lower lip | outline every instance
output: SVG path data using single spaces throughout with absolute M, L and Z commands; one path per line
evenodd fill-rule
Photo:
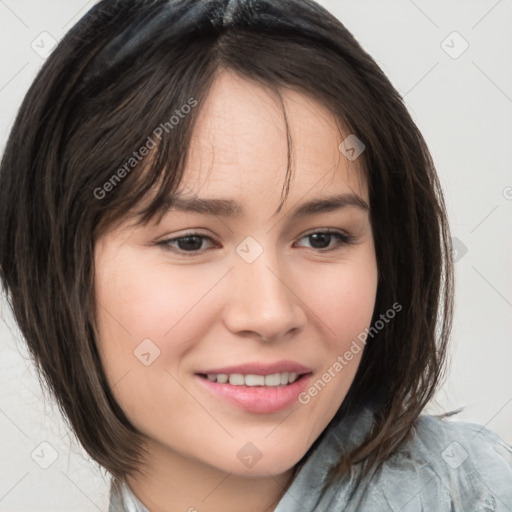
M 273 413 L 281 411 L 289 407 L 297 401 L 298 396 L 305 388 L 312 374 L 305 374 L 294 382 L 285 386 L 279 387 L 249 386 L 238 386 L 234 385 L 217 383 L 196 375 L 196 377 L 200 382 L 204 386 L 213 394 L 222 398 L 244 410 L 256 413 Z

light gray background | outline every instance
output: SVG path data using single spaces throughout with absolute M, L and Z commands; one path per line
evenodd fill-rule
M 512 444 L 512 281 L 511 277 L 512 231 L 512 0 L 435 1 L 417 0 L 322 0 L 322 4 L 340 19 L 374 58 L 402 94 L 414 119 L 423 133 L 433 155 L 445 191 L 453 235 L 459 248 L 456 267 L 457 293 L 450 373 L 429 413 L 466 406 L 456 418 L 485 425 Z M 44 400 L 39 384 L 4 300 L 1 304 L 0 341 L 1 368 L 0 417 L 0 511 L 106 511 L 108 502 L 108 479 L 70 438 L 59 414 L 52 402 Z M 34 42 L 42 53 L 49 45 L 45 31 L 58 41 L 95 1 L 75 0 L 0 0 L 0 147 L 2 151 L 16 112 L 31 82 L 45 60 L 30 46 Z M 39 466 L 52 461 L 53 449 L 57 458 L 47 470 Z M 453 59 L 464 47 L 464 39 L 470 45 L 465 52 Z

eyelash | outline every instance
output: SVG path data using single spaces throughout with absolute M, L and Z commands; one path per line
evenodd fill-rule
M 354 237 L 342 231 L 333 229 L 325 228 L 327 229 L 313 231 L 305 234 L 300 239 L 309 237 L 315 234 L 320 234 L 335 235 L 338 239 L 338 243 L 333 247 L 325 249 L 308 248 L 316 252 L 323 253 L 330 252 L 339 249 L 344 246 L 352 244 L 354 241 Z M 187 257 L 192 257 L 201 254 L 207 250 L 201 250 L 187 251 L 170 246 L 171 242 L 177 242 L 186 238 L 193 237 L 210 240 L 216 242 L 211 237 L 194 232 L 188 232 L 179 237 L 163 240 L 155 244 L 162 247 L 165 251 L 166 250 L 178 253 Z

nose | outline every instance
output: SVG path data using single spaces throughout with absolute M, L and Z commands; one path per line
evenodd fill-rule
M 286 271 L 283 264 L 279 264 L 275 258 L 269 256 L 269 251 L 264 251 L 254 262 L 248 263 L 239 257 L 230 276 L 230 301 L 225 310 L 224 319 L 226 327 L 232 332 L 239 336 L 261 338 L 267 341 L 277 341 L 300 331 L 305 325 L 306 317 L 301 299 L 297 292 L 298 285 L 293 281 L 292 274 Z

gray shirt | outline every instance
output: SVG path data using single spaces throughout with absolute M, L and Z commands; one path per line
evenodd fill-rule
M 354 465 L 351 471 L 322 494 L 320 490 L 329 466 L 339 459 L 341 451 L 361 442 L 371 426 L 373 416 L 372 409 L 368 406 L 357 412 L 330 423 L 321 440 L 313 450 L 273 512 L 325 512 L 330 511 L 359 512 L 464 512 L 483 511 L 512 512 L 512 447 L 506 444 L 498 435 L 478 424 L 442 419 L 435 416 L 421 415 L 415 423 L 412 437 L 401 446 L 378 470 L 374 470 L 357 485 L 356 478 L 361 469 L 361 464 Z M 112 481 L 109 512 L 149 512 L 147 508 L 138 500 L 125 481 Z

